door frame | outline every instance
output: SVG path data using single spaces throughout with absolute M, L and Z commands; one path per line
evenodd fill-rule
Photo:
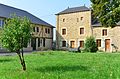
M 105 39 L 105 51 L 109 51 L 108 50 L 109 50 L 110 53 L 111 49 L 111 39 Z M 107 50 L 106 46 L 106 40 L 109 40 L 109 47 L 110 45 L 109 49 Z

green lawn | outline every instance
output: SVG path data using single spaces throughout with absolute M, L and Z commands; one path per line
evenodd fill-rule
M 35 53 L 27 55 L 25 55 L 25 58 L 27 67 L 27 71 L 22 71 L 21 66 L 19 60 L 17 56 L 0 56 L 0 79 L 120 79 L 120 54 L 116 53 L 78 53 L 55 51 L 53 52 Z

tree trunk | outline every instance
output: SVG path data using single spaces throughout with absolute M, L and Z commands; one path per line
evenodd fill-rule
M 19 57 L 22 67 L 25 72 L 26 68 L 26 65 L 24 60 L 23 49 L 22 52 L 22 57 L 19 50 L 18 52 L 17 50 L 17 53 Z
M 23 53 L 23 48 L 22 51 L 22 56 L 23 62 L 22 60 L 23 63 L 22 65 L 23 67 L 24 72 L 26 70 L 26 66 Z

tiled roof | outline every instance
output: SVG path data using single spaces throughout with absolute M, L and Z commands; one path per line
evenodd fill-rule
M 33 15 L 26 11 L 19 9 L 9 6 L 2 4 L 0 4 L 0 17 L 9 18 L 10 18 L 11 13 L 12 14 L 17 14 L 15 15 L 24 17 L 25 16 L 29 18 L 32 23 L 43 25 L 51 27 L 53 27 L 53 26 L 44 21 Z
M 68 8 L 61 12 L 60 12 L 57 14 L 55 15 L 64 14 L 77 12 L 87 11 L 91 11 L 90 10 L 88 7 L 84 6 L 80 6 L 80 7 Z

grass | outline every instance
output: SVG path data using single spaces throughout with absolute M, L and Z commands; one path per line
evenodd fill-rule
M 60 51 L 51 51 L 47 52 L 43 52 L 39 53 L 40 52 L 34 52 L 33 54 L 25 55 L 25 58 L 27 67 L 27 71 L 22 71 L 22 69 L 20 63 L 20 62 L 17 56 L 0 56 L 0 79 L 120 79 L 120 54 L 118 53 L 76 53 Z

